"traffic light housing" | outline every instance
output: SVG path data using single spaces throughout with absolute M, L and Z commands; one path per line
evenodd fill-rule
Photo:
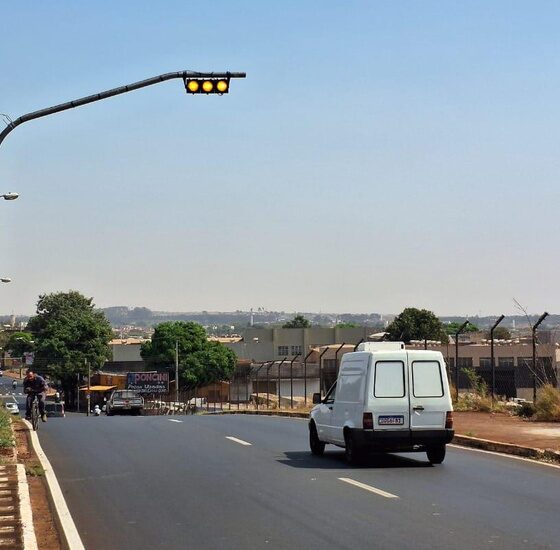
M 209 78 L 193 78 L 184 80 L 186 92 L 189 94 L 217 94 L 221 95 L 229 93 L 230 78 L 224 78 L 219 79 Z

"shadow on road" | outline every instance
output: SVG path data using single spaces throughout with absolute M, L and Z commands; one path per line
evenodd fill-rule
M 320 457 L 314 456 L 308 451 L 291 451 L 283 453 L 286 457 L 278 460 L 278 462 L 295 468 L 326 469 L 340 470 L 345 469 L 376 468 L 380 469 L 389 468 L 431 468 L 432 466 L 429 462 L 400 455 L 390 454 L 372 454 L 365 457 L 359 465 L 353 466 L 346 464 L 343 451 L 326 452 L 324 456 Z

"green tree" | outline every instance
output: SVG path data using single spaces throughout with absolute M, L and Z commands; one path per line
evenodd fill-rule
M 310 328 L 311 324 L 303 315 L 297 314 L 294 318 L 284 324 L 281 328 Z
M 444 342 L 448 339 L 442 323 L 433 312 L 425 309 L 409 308 L 405 308 L 389 325 L 386 330 L 389 340 L 408 342 L 412 340 L 424 340 L 422 339 L 436 340 Z
M 144 343 L 141 350 L 141 355 L 151 369 L 166 369 L 173 368 L 175 364 L 176 344 L 178 347 L 180 385 L 200 385 L 229 378 L 236 366 L 236 357 L 233 351 L 217 342 L 208 342 L 205 329 L 200 324 L 193 322 L 171 321 L 162 323 L 156 326 L 151 340 Z
M 33 335 L 28 332 L 16 332 L 11 334 L 9 338 L 4 347 L 8 351 L 12 357 L 22 357 L 26 352 L 30 352 L 34 350 L 34 344 Z
M 445 330 L 446 334 L 450 335 L 454 335 L 463 323 L 455 322 L 451 322 L 443 325 Z M 462 332 L 479 332 L 479 327 L 472 323 L 470 321 Z
M 355 324 L 357 323 L 349 322 L 341 322 L 336 325 L 336 328 L 358 328 L 359 325 Z
M 61 381 L 67 398 L 74 395 L 77 375 L 87 373 L 87 362 L 93 368 L 100 368 L 110 356 L 108 343 L 112 337 L 112 329 L 103 312 L 95 309 L 92 298 L 88 298 L 76 291 L 71 291 L 40 295 L 37 304 L 36 315 L 29 320 L 27 330 L 32 333 L 35 343 L 35 364 L 39 370 L 48 372 L 50 376 Z

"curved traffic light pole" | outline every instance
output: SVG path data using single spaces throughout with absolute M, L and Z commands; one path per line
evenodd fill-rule
M 176 72 L 167 73 L 123 86 L 104 91 L 99 93 L 64 103 L 29 113 L 21 116 L 15 120 L 10 122 L 5 129 L 0 132 L 0 145 L 11 131 L 23 123 L 77 107 L 136 90 L 172 79 L 205 78 L 245 78 L 247 73 L 241 72 L 211 72 L 205 73 L 193 71 L 180 71 Z

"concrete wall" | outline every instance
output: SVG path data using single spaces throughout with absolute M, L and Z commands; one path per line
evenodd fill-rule
M 122 343 L 112 343 L 110 345 L 112 352 L 112 359 L 114 362 L 135 361 L 142 361 L 140 354 L 141 344 L 139 343 L 128 344 Z
M 328 328 L 312 327 L 305 329 L 247 329 L 242 333 L 243 341 L 226 345 L 235 352 L 239 359 L 248 359 L 259 362 L 287 357 L 292 358 L 299 352 L 304 357 L 309 351 L 313 347 L 338 343 L 356 344 L 361 340 L 366 340 L 372 329 L 366 327 L 350 328 Z

